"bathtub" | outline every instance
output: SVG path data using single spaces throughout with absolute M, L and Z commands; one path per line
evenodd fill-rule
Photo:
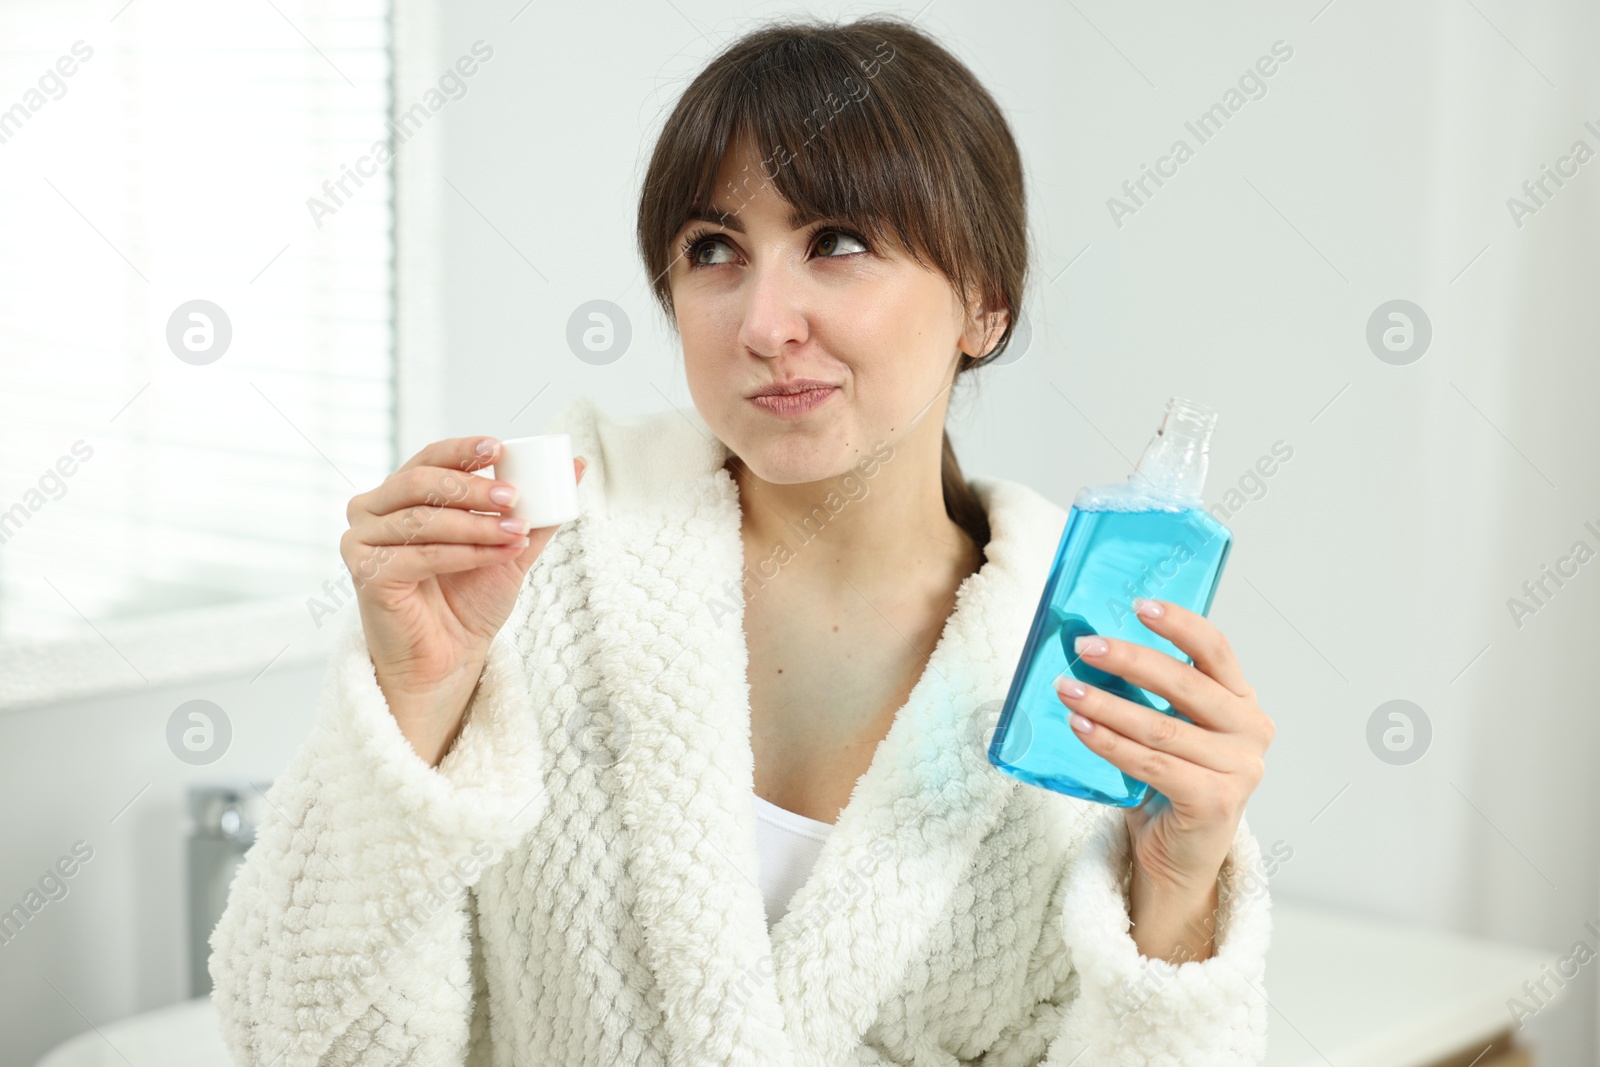
M 152 1011 L 137 1014 L 80 1034 L 53 1048 L 37 1061 L 34 1067 L 126 1067 L 130 1064 L 160 1064 L 164 1067 L 234 1067 L 222 1040 L 217 1020 L 209 995 Z

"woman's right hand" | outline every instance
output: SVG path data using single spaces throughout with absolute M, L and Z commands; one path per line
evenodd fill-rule
M 436 766 L 454 741 L 487 658 L 489 646 L 510 614 L 528 572 L 559 526 L 530 530 L 509 515 L 514 486 L 469 473 L 494 462 L 501 446 L 494 438 L 469 437 L 442 440 L 427 445 L 374 489 L 352 497 L 346 510 L 349 527 L 340 540 L 340 553 L 353 578 L 366 641 L 378 682 L 404 735 L 429 766 Z M 574 459 L 576 477 L 581 481 L 585 462 Z

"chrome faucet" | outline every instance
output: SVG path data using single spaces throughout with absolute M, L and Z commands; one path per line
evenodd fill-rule
M 210 952 L 208 940 L 225 907 L 231 882 L 245 854 L 253 843 L 268 782 L 191 786 L 188 791 L 189 826 L 187 848 L 190 980 L 191 998 L 209 994 L 213 986 L 207 965 Z

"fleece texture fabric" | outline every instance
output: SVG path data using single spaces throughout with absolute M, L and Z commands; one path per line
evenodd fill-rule
M 985 752 L 1067 515 L 1024 484 L 973 478 L 993 530 L 982 567 L 963 582 L 941 637 L 784 917 L 769 931 L 758 886 L 743 605 L 773 575 L 745 571 L 738 486 L 723 466 L 729 452 L 693 411 L 610 419 L 578 396 L 547 429 L 568 432 L 589 465 L 579 490 L 581 516 L 563 525 L 536 562 L 489 656 L 455 744 L 435 769 L 418 758 L 386 708 L 353 603 L 340 612 L 338 639 L 310 734 L 265 795 L 265 813 L 210 940 L 213 997 L 226 1043 L 238 1065 L 843 1067 L 847 1065 L 1157 1067 L 1257 1064 L 1266 1055 L 1269 906 L 1257 841 L 1242 821 L 1220 877 L 1214 956 L 1176 964 L 1142 957 L 1130 935 L 1128 838 L 1122 811 L 1020 783 L 990 766 Z M 810 534 L 871 484 L 865 468 L 819 503 Z

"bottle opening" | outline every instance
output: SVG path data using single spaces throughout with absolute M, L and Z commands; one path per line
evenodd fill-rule
M 1207 469 L 1210 437 L 1217 421 L 1218 413 L 1203 404 L 1181 397 L 1171 397 L 1160 425 L 1150 441 L 1129 480 L 1130 485 L 1151 493 L 1194 504 L 1199 503 Z
M 1182 397 L 1171 397 L 1157 435 L 1182 436 L 1199 440 L 1204 445 L 1208 445 L 1209 435 L 1215 427 L 1218 416 L 1214 410 L 1199 403 Z

